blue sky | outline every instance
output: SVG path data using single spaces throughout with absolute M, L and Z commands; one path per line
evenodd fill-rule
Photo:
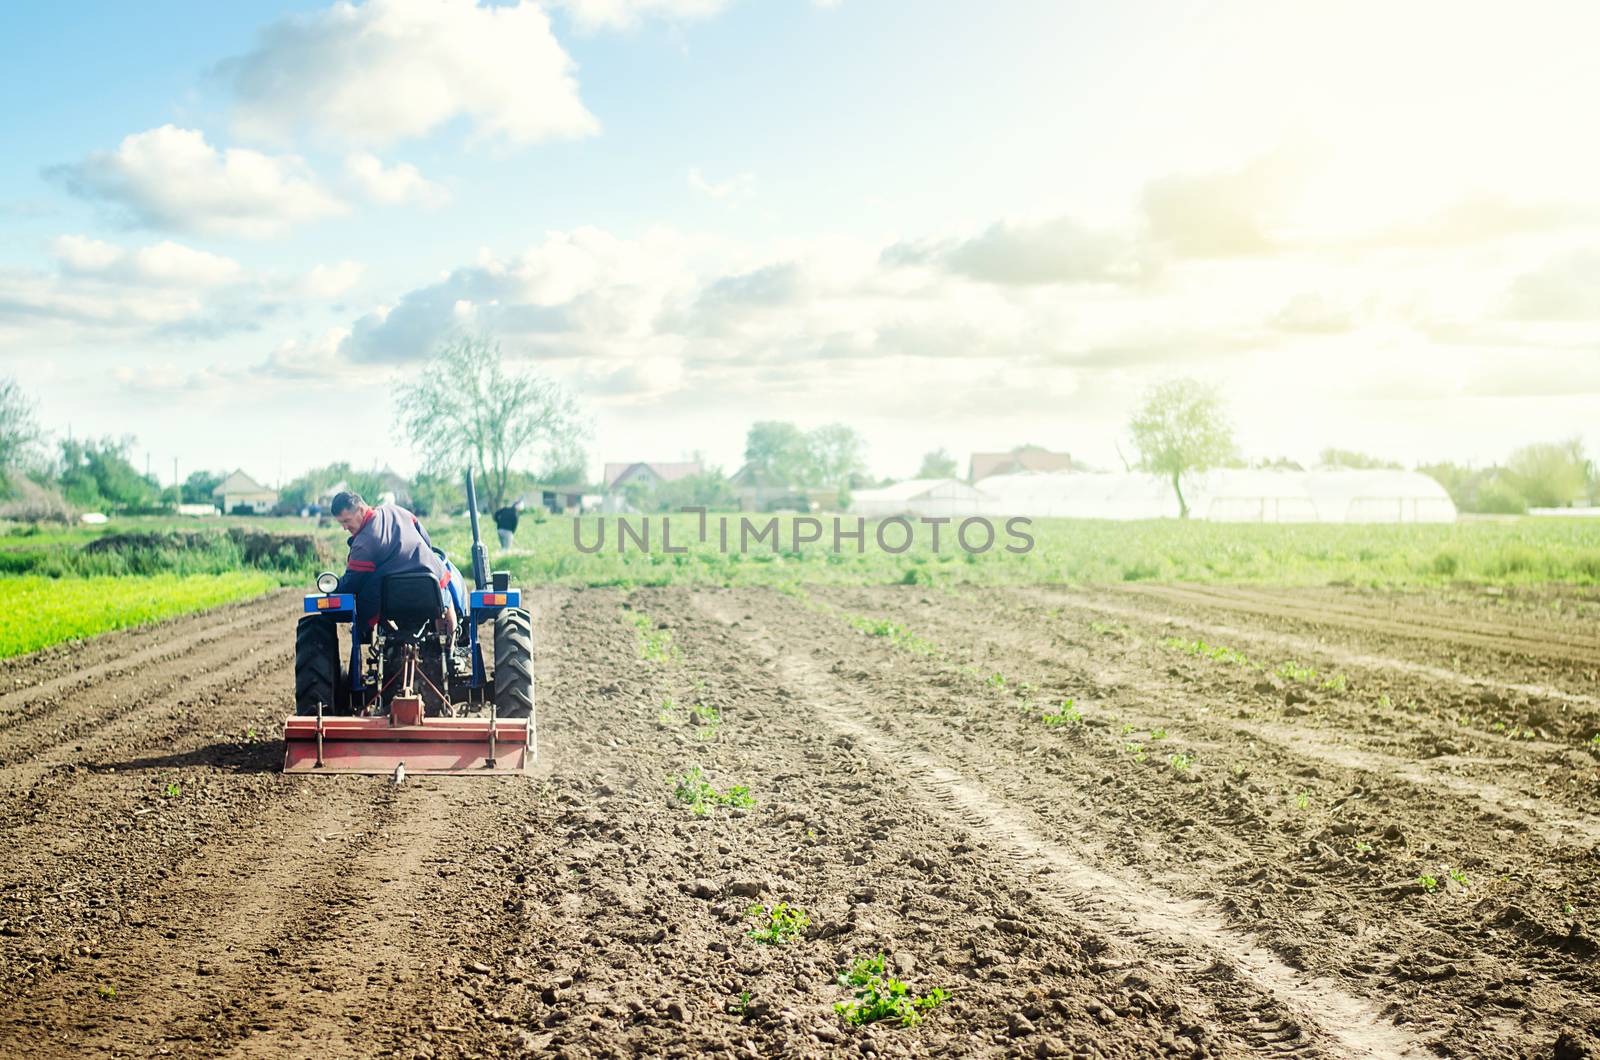
M 509 355 L 563 381 L 592 415 L 591 462 L 704 454 L 732 471 L 752 418 L 850 422 L 866 434 L 877 473 L 909 474 L 922 452 L 1045 443 L 1109 466 L 1131 405 L 1156 380 L 1192 374 L 1224 387 L 1248 454 L 1309 459 L 1324 445 L 1371 448 L 1401 459 L 1498 459 L 1516 444 L 1590 432 L 1600 407 L 1600 158 L 1587 129 L 1600 81 L 1584 45 L 1599 27 L 1588 4 L 1531 4 L 1489 12 L 1449 5 L 1111 4 L 754 0 L 575 0 L 476 7 L 465 0 L 369 0 L 365 4 L 75 4 L 14 6 L 0 13 L 0 143 L 0 375 L 15 375 L 57 432 L 134 435 L 156 467 L 247 466 L 268 480 L 332 458 L 415 467 L 393 427 L 390 393 L 453 328 L 494 331 Z

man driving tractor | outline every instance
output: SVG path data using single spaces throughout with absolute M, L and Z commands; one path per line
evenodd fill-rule
M 336 591 L 354 594 L 356 602 L 356 629 L 364 631 L 379 622 L 380 588 L 386 575 L 426 571 L 437 580 L 441 591 L 441 607 L 447 635 L 454 636 L 456 610 L 449 587 L 453 571 L 432 547 L 427 534 L 414 514 L 392 503 L 370 507 L 358 492 L 347 491 L 336 494 L 330 506 L 332 515 L 349 534 L 349 559 Z

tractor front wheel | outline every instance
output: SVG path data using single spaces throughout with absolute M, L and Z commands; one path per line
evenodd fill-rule
M 338 691 L 341 685 L 337 625 L 324 616 L 308 615 L 301 618 L 297 627 L 295 654 L 296 715 L 316 716 L 320 702 L 324 714 L 338 713 Z
M 534 689 L 531 616 L 527 610 L 509 607 L 497 616 L 494 623 L 493 694 L 496 716 L 512 718 L 532 718 L 534 706 Z

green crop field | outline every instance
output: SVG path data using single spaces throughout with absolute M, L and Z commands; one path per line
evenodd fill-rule
M 522 584 L 650 585 L 679 583 L 756 584 L 851 583 L 991 584 L 1156 581 L 1303 586 L 1342 584 L 1391 588 L 1464 584 L 1489 585 L 1600 584 L 1600 520 L 1527 518 L 1503 521 L 1465 521 L 1451 525 L 1271 525 L 1162 521 L 1036 520 L 1028 530 L 1036 544 L 1026 555 L 1007 553 L 1003 532 L 992 550 L 970 555 L 953 545 L 953 527 L 945 526 L 937 554 L 924 532 L 904 555 L 887 554 L 876 547 L 871 523 L 863 552 L 847 539 L 841 552 L 832 550 L 832 516 L 823 516 L 824 540 L 793 549 L 792 516 L 780 519 L 778 550 L 766 543 L 743 554 L 721 551 L 715 528 L 699 543 L 695 516 L 677 516 L 673 522 L 673 545 L 687 544 L 687 552 L 669 555 L 660 549 L 660 516 L 652 517 L 652 551 L 643 554 L 631 541 L 619 552 L 614 516 L 607 516 L 603 550 L 589 555 L 574 546 L 572 519 L 558 518 L 524 525 L 511 552 L 501 553 L 490 538 L 491 566 L 511 571 Z M 434 537 L 464 568 L 469 537 L 463 520 L 436 529 Z M 586 516 L 579 529 L 585 546 L 596 544 L 600 516 Z M 730 516 L 730 537 L 737 541 L 739 516 Z M 639 529 L 641 516 L 628 521 Z
M 0 631 L 0 658 L 21 654 L 67 640 L 76 639 L 115 629 L 146 624 L 187 612 L 259 595 L 279 585 L 277 579 L 265 573 L 238 571 L 216 575 L 171 575 L 71 578 L 16 576 L 0 578 L 0 610 L 9 618 Z

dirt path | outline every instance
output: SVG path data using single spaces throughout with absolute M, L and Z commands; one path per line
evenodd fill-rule
M 0 665 L 0 1023 L 0 1055 L 347 1056 L 647 1055 L 1550 1056 L 1559 1036 L 1580 1051 L 1600 1032 L 1600 955 L 1588 926 L 1600 891 L 1597 760 L 1582 730 L 1596 717 L 1583 632 L 1519 612 L 1517 628 L 1560 634 L 1483 643 L 1485 614 L 1435 605 L 1416 636 L 1373 624 L 1364 598 L 1331 596 L 1312 609 L 1259 595 L 1019 589 L 950 594 L 879 589 L 814 591 L 548 590 L 534 593 L 542 757 L 534 777 L 490 780 L 283 777 L 278 772 L 296 600 L 290 592 Z M 915 1027 L 849 1026 L 833 1009 L 851 996 L 834 978 L 855 959 L 880 953 L 913 993 L 949 992 Z M 755 942 L 753 904 L 803 906 L 810 924 L 785 946 Z M 755 804 L 693 806 L 673 794 L 691 775 L 722 794 L 745 784 Z M 1171 640 L 1228 645 L 1269 665 L 1260 671 L 1179 649 Z M 1337 690 L 1272 673 L 1286 659 L 1342 679 Z M 1042 719 L 1067 697 L 1081 716 Z M 1446 659 L 1447 630 L 1469 634 Z

